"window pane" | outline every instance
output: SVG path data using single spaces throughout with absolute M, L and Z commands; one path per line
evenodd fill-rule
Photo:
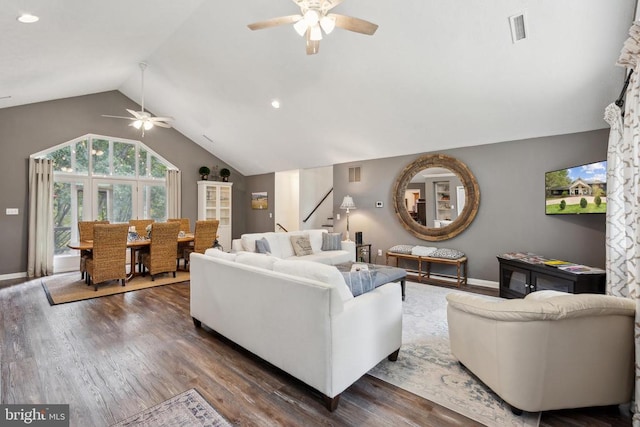
M 154 156 L 152 157 L 151 158 L 151 173 L 152 177 L 157 178 L 165 178 L 166 176 L 166 166 L 159 159 Z
M 142 218 L 150 218 L 160 222 L 166 221 L 167 215 L 166 190 L 165 186 L 151 185 L 145 185 L 143 188 L 143 207 Z
M 53 161 L 54 171 L 59 172 L 72 172 L 71 153 L 71 146 L 67 146 L 48 154 L 47 157 Z
M 88 165 L 89 161 L 88 150 L 88 140 L 83 140 L 75 143 L 75 172 L 79 174 L 88 174 Z
M 119 142 L 113 142 L 113 174 L 116 176 L 135 176 L 135 146 L 134 144 Z
M 110 175 L 109 158 L 109 141 L 100 139 L 92 139 L 92 151 L 93 173 L 99 175 Z
M 139 176 L 144 177 L 145 177 L 149 176 L 148 165 L 148 152 L 140 147 L 139 154 Z
M 63 254 L 73 252 L 66 245 L 72 240 L 78 240 L 77 222 L 84 219 L 82 214 L 83 192 L 84 185 L 80 182 L 54 182 L 53 220 L 54 224 L 54 254 Z
M 98 185 L 98 220 L 108 220 L 114 223 L 123 223 L 127 222 L 132 218 L 133 194 L 133 189 L 131 184 L 119 184 L 115 183 L 111 184 L 106 183 Z

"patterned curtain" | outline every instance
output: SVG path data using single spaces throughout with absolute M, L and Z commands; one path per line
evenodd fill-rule
M 635 299 L 636 305 L 635 332 L 634 330 L 636 360 L 640 360 L 640 273 L 640 81 L 638 72 L 633 72 L 625 96 L 624 117 L 621 116 L 621 110 L 614 104 L 609 105 L 605 112 L 605 119 L 611 126 L 607 158 L 607 192 L 606 245 L 607 294 Z M 617 65 L 640 71 L 640 22 L 635 22 L 629 32 L 631 37 L 625 42 Z M 640 399 L 640 366 L 636 361 L 635 368 L 635 390 L 632 407 L 633 413 L 633 427 L 640 427 L 640 414 L 638 410 Z
M 54 237 L 53 232 L 53 162 L 49 159 L 31 159 L 29 161 L 29 226 L 27 272 L 28 277 L 39 277 L 53 274 Z
M 166 172 L 167 194 L 168 214 L 168 218 L 181 218 L 181 172 L 178 170 L 172 170 L 168 169 Z

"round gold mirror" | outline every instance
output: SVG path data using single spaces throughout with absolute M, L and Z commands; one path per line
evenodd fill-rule
M 466 229 L 476 216 L 479 207 L 480 193 L 475 177 L 464 163 L 452 157 L 444 155 L 427 155 L 419 158 L 403 169 L 396 180 L 393 191 L 394 209 L 403 227 L 420 239 L 431 241 L 439 241 L 452 238 Z

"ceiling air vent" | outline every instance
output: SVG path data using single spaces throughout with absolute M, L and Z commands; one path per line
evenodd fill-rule
M 509 17 L 512 39 L 513 43 L 521 41 L 527 38 L 526 19 L 526 14 L 522 13 Z

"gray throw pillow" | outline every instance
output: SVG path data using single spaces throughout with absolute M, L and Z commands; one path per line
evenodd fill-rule
M 270 254 L 271 250 L 270 245 L 268 241 L 265 237 L 262 238 L 255 241 L 255 252 L 257 253 Z
M 322 233 L 322 244 L 321 251 L 341 250 L 341 233 Z
M 300 256 L 311 255 L 313 252 L 310 241 L 309 237 L 306 235 L 302 236 L 301 234 L 297 236 L 291 236 L 290 238 L 292 246 L 294 250 L 296 256 Z
M 359 271 L 342 272 L 347 286 L 351 291 L 354 297 L 366 293 L 376 288 L 376 280 L 377 270 L 357 270 Z

